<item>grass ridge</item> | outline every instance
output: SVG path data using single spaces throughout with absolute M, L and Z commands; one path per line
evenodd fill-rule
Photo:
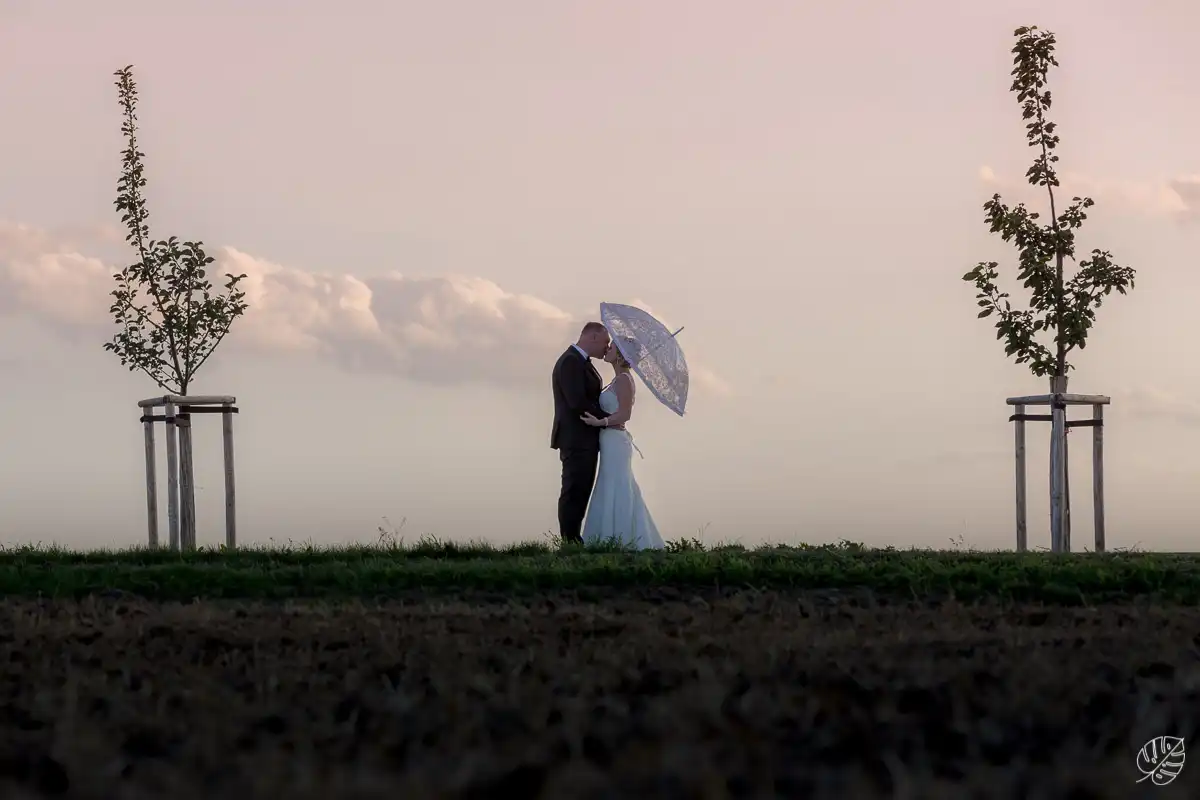
M 0 550 L 0 596 L 76 597 L 116 591 L 158 600 L 382 597 L 415 590 L 436 591 L 481 590 L 515 593 L 559 589 L 661 587 L 689 588 L 746 587 L 765 589 L 861 589 L 904 597 L 952 597 L 967 601 L 989 598 L 1073 605 L 1151 597 L 1174 603 L 1200 604 L 1200 555 L 1153 553 L 1066 554 L 868 548 L 852 542 L 824 545 L 742 547 L 738 545 L 707 547 L 694 540 L 675 542 L 664 552 L 631 552 L 609 545 L 559 548 L 535 542 L 496 546 L 481 542 L 447 542 L 427 538 L 411 544 L 323 547 L 311 545 L 240 549 L 208 548 L 186 553 L 141 548 L 79 552 L 52 547 L 24 546 Z

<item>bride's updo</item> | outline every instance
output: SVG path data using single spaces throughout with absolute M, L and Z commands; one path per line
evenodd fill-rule
M 643 354 L 644 348 L 633 337 L 627 336 L 622 336 L 622 343 L 626 351 L 630 351 L 636 353 L 639 357 Z M 628 369 L 632 369 L 632 364 L 625 358 L 623 350 L 614 344 L 613 350 L 615 355 L 614 365 Z

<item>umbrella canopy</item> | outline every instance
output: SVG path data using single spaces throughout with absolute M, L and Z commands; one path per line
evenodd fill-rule
M 632 306 L 612 303 L 600 303 L 601 320 L 621 354 L 658 400 L 680 416 L 684 416 L 689 386 L 689 374 L 687 362 L 676 337 L 683 327 L 672 333 L 660 322 L 647 312 Z

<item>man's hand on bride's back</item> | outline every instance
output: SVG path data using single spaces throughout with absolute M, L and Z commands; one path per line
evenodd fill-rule
M 585 412 L 580 419 L 586 424 L 593 427 L 607 427 L 618 430 L 625 430 L 624 424 L 618 424 L 606 425 L 605 419 L 597 418 L 589 412 Z

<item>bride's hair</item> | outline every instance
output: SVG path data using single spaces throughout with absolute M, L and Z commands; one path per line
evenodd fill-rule
M 625 357 L 622 351 L 614 343 L 613 347 L 616 355 L 615 365 L 627 369 L 631 369 L 632 365 Z M 638 348 L 637 342 L 631 337 L 626 336 L 622 338 L 626 344 L 633 348 Z

